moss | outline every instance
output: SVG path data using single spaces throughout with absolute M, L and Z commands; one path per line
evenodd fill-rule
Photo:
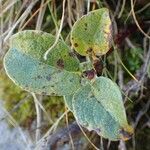
M 17 122 L 21 125 L 22 125 L 26 126 L 29 121 L 32 117 L 35 111 L 34 110 L 34 105 L 31 96 L 29 97 L 26 96 L 30 95 L 25 91 L 24 91 L 17 86 L 8 78 L 4 72 L 3 70 L 0 77 L 0 99 L 4 101 L 4 104 L 6 108 L 11 114 Z M 22 100 L 22 104 L 21 102 Z M 20 105 L 19 103 L 20 101 Z

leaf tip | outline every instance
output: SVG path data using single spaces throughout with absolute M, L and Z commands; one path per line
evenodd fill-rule
M 124 141 L 125 141 L 129 140 L 132 136 L 134 131 L 133 127 L 132 127 L 128 125 L 127 127 L 121 129 L 120 132 L 120 138 Z

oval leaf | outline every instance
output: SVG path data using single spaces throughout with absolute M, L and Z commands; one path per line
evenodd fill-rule
M 49 45 L 45 43 L 53 44 L 50 42 L 54 41 L 54 37 L 49 34 L 37 31 L 24 31 L 13 36 L 11 40 L 11 48 L 7 53 L 4 59 L 4 65 L 7 73 L 10 78 L 18 85 L 24 89 L 28 91 L 38 93 L 38 94 L 57 95 L 59 96 L 72 94 L 81 86 L 80 81 L 80 73 L 76 72 L 79 68 L 79 63 L 77 59 L 73 57 L 69 54 L 69 50 L 65 44 L 60 41 L 56 46 L 50 53 L 47 61 L 43 61 L 43 55 Z M 57 57 L 59 56 L 63 61 L 63 67 L 60 61 L 58 66 Z M 72 70 L 74 72 L 68 72 Z
M 117 86 L 109 79 L 104 77 L 100 77 L 95 81 L 93 85 L 88 84 L 85 86 L 79 89 L 74 95 L 72 100 L 72 104 L 73 112 L 78 122 L 82 125 L 90 130 L 94 130 L 105 138 L 107 138 L 111 140 L 118 140 L 122 139 L 125 140 L 129 139 L 133 131 L 133 130 L 128 124 L 126 119 L 125 110 L 123 106 L 121 95 L 121 94 Z M 116 103 L 120 109 L 115 110 L 116 108 Z M 104 86 L 105 83 L 108 86 Z M 99 92 L 97 95 L 97 91 Z M 99 91 L 97 90 L 102 89 Z M 115 112 L 118 111 L 118 113 Z
M 95 10 L 90 12 L 79 19 L 74 25 L 72 29 L 71 36 L 71 42 L 75 50 L 81 55 L 85 56 L 91 53 L 94 55 L 101 55 L 106 54 L 110 47 L 111 39 L 111 22 L 108 9 L 104 8 L 100 8 L 102 9 Z

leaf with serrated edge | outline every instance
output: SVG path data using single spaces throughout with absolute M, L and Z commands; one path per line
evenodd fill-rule
M 71 32 L 71 42 L 75 50 L 81 55 L 86 56 L 90 53 L 94 53 L 94 55 L 102 55 L 106 54 L 110 47 L 111 41 L 112 40 L 111 33 L 111 22 L 108 9 L 104 8 L 102 8 L 90 12 L 86 15 L 82 16 L 74 25 Z
M 126 119 L 125 109 L 124 109 L 120 91 L 119 90 L 116 84 L 111 81 L 110 79 L 103 77 L 98 77 L 93 84 L 88 84 L 85 86 L 79 89 L 74 95 L 72 100 L 72 104 L 73 112 L 78 122 L 82 125 L 90 130 L 94 130 L 105 138 L 107 138 L 111 140 L 118 140 L 122 139 L 125 140 L 129 139 L 129 138 L 133 131 L 132 127 L 129 126 Z M 121 110 L 117 109 L 116 111 L 116 104 L 117 102 L 117 107 L 120 107 Z M 99 94 L 97 94 L 97 92 L 100 88 Z M 103 85 L 106 84 L 106 86 Z M 118 111 L 118 113 L 115 112 Z

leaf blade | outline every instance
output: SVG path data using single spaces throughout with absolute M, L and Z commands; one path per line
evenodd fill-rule
M 125 111 L 124 110 L 124 106 L 123 109 L 120 113 L 120 116 L 116 116 L 116 112 L 114 111 L 108 111 L 105 106 L 101 101 L 103 94 L 102 92 L 107 92 L 101 90 L 102 97 L 99 93 L 99 97 L 96 95 L 94 90 L 93 89 L 93 85 L 91 84 L 87 84 L 86 86 L 82 87 L 74 94 L 72 102 L 73 110 L 75 117 L 79 123 L 90 130 L 94 130 L 105 138 L 107 138 L 114 141 L 122 139 L 125 140 L 129 139 L 131 134 L 132 134 L 133 130 L 128 124 L 126 119 L 126 115 L 124 116 Z M 110 93 L 110 96 L 106 96 L 109 94 L 107 93 L 103 98 L 107 104 L 107 99 L 109 99 L 108 103 L 109 102 L 113 101 L 115 99 L 111 99 L 112 95 L 112 93 Z M 123 117 L 124 122 L 120 122 L 120 119 L 117 117 Z M 100 85 L 100 88 L 102 88 L 103 84 Z M 123 105 L 120 102 L 119 106 Z M 100 79 L 102 79 L 101 76 Z M 110 107 L 110 106 L 111 105 L 107 106 Z M 116 108 L 113 106 L 112 106 L 112 107 Z
M 81 55 L 86 56 L 90 53 L 94 53 L 94 55 L 101 55 L 106 54 L 106 53 L 109 49 L 111 42 L 112 39 L 111 34 L 111 21 L 109 17 L 109 14 L 108 9 L 104 8 L 100 8 L 102 9 L 95 10 L 90 12 L 82 17 L 75 23 L 71 32 L 71 42 L 75 50 Z

